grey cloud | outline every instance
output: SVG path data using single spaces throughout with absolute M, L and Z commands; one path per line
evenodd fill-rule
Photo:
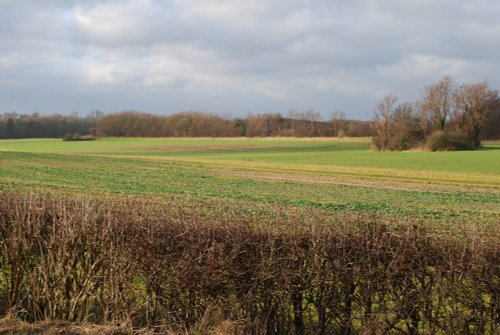
M 462 2 L 451 0 L 404 2 L 394 0 L 308 1 L 290 0 L 237 2 L 214 0 L 141 1 L 137 0 L 79 1 L 29 1 L 22 2 L 6 0 L 0 6 L 0 109 L 24 111 L 57 112 L 88 111 L 96 108 L 107 111 L 129 108 L 165 113 L 188 109 L 239 113 L 272 111 L 285 113 L 290 108 L 316 108 L 328 116 L 332 110 L 342 110 L 352 117 L 370 118 L 374 102 L 390 90 L 406 99 L 418 99 L 422 87 L 438 80 L 441 75 L 450 74 L 458 80 L 474 81 L 488 79 L 494 88 L 500 85 L 500 49 L 497 42 L 500 31 L 500 6 L 493 0 Z M 31 97 L 30 101 L 21 99 L 22 94 Z M 52 103 L 57 96 L 62 104 Z

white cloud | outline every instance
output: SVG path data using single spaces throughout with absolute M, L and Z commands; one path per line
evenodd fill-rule
M 81 34 L 86 41 L 91 44 L 96 43 L 102 45 L 108 45 L 113 46 L 123 44 L 141 44 L 144 40 L 149 40 L 149 36 L 155 32 L 152 29 L 152 24 L 155 19 L 155 7 L 150 1 L 128 1 L 123 3 L 111 3 L 109 2 L 99 3 L 93 6 L 78 5 L 74 11 L 75 22 L 77 31 Z

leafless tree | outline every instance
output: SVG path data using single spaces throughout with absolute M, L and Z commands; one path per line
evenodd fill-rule
M 474 84 L 465 84 L 455 91 L 454 97 L 456 109 L 453 116 L 452 126 L 456 132 L 460 133 L 464 137 L 467 144 L 470 148 L 474 148 L 480 145 L 482 125 L 488 114 L 489 110 L 494 109 L 499 99 L 498 91 L 490 89 L 487 82 L 481 82 Z
M 453 104 L 453 98 L 454 82 L 451 77 L 447 76 L 437 83 L 426 88 L 426 93 L 421 103 L 421 119 L 422 125 L 426 125 L 429 119 L 432 126 L 432 131 L 439 130 L 444 130 L 446 122 L 451 112 Z
M 378 150 L 389 150 L 389 142 L 393 129 L 391 119 L 394 109 L 394 105 L 397 99 L 392 93 L 388 93 L 376 106 L 375 117 L 372 124 L 373 129 L 375 134 L 374 137 L 374 143 Z

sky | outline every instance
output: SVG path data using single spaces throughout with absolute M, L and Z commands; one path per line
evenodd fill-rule
M 399 102 L 414 101 L 422 97 L 425 87 L 449 75 L 459 84 L 487 80 L 491 88 L 500 89 L 500 0 L 262 0 L 243 1 L 209 0 L 112 0 L 108 1 L 44 0 L 0 0 L 0 114 L 13 111 L 24 114 L 69 114 L 77 112 L 81 115 L 97 110 L 106 113 L 129 110 L 166 114 L 189 110 L 213 112 L 232 117 L 268 113 L 287 113 L 291 110 L 301 111 L 315 109 L 327 120 L 335 113 L 344 112 L 348 118 L 371 119 L 376 102 L 389 93 L 396 94 Z

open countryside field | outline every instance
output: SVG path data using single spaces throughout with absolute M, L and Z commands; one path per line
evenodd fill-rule
M 390 334 L 428 335 L 435 334 L 499 334 L 500 328 L 500 244 L 500 142 L 487 142 L 481 150 L 456 152 L 371 152 L 369 139 L 293 139 L 289 138 L 175 139 L 104 138 L 93 141 L 64 142 L 58 139 L 0 140 L 0 315 L 10 315 L 0 321 L 0 332 L 36 334 L 61 332 L 75 327 L 74 334 L 219 334 L 223 335 Z
M 481 150 L 456 152 L 371 152 L 368 139 L 197 139 L 156 139 L 111 138 L 94 141 L 66 142 L 56 139 L 5 140 L 0 142 L 0 183 L 4 189 L 20 189 L 42 191 L 62 191 L 95 195 L 166 196 L 171 195 L 277 204 L 291 206 L 305 206 L 336 211 L 360 211 L 391 215 L 399 215 L 438 220 L 475 220 L 498 221 L 500 217 L 500 143 L 488 143 Z

